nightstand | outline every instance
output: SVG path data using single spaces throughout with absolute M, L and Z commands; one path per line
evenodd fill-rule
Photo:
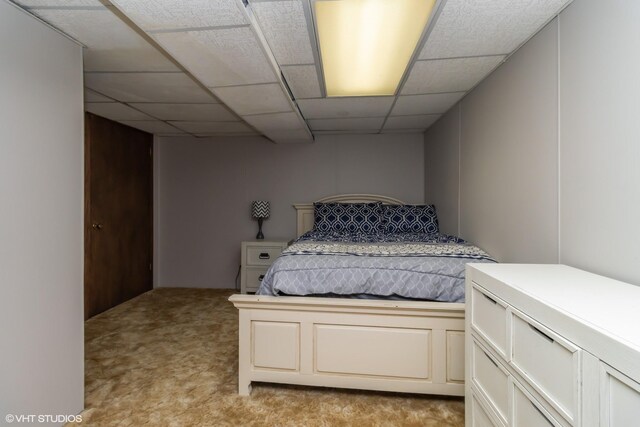
M 288 245 L 287 241 L 278 241 L 254 240 L 252 241 L 244 241 L 241 245 L 241 293 L 256 292 L 268 268 Z

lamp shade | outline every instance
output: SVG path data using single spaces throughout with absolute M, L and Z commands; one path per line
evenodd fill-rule
M 270 215 L 270 205 L 268 201 L 252 201 L 252 218 L 268 218 Z

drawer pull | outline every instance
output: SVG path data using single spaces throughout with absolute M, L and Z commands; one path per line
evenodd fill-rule
M 264 252 L 259 254 L 259 259 L 270 259 L 270 257 L 269 253 L 266 253 Z
M 495 304 L 497 304 L 497 301 L 490 297 L 485 294 L 482 294 L 484 297 L 492 303 Z
M 260 280 L 260 282 L 264 279 L 265 275 L 260 275 L 258 279 L 259 282 Z
M 499 368 L 498 364 L 489 356 L 487 352 L 483 350 L 484 353 L 488 360 L 497 368 Z
M 530 401 L 531 404 L 538 413 L 542 416 L 544 420 L 546 420 L 549 425 L 554 426 L 554 425 L 549 419 L 534 403 Z
M 553 343 L 556 341 L 551 337 L 536 327 L 530 324 L 528 324 L 531 329 L 532 329 L 550 342 Z

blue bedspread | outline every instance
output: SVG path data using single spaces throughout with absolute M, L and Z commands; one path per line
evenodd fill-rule
M 464 286 L 465 264 L 469 262 L 495 262 L 487 253 L 457 237 L 438 234 L 432 235 L 406 233 L 379 235 L 352 235 L 309 232 L 302 236 L 284 251 L 267 272 L 257 293 L 263 295 L 363 295 L 388 296 L 448 302 L 464 302 Z

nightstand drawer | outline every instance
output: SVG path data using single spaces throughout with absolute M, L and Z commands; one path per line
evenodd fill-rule
M 246 250 L 247 250 L 247 265 L 268 266 L 272 264 L 282 251 L 282 247 L 278 246 L 248 246 Z
M 287 246 L 287 242 L 283 240 L 273 240 L 269 241 L 259 240 L 254 241 L 246 241 L 241 243 L 241 293 L 251 292 L 255 292 L 259 287 L 263 278 L 266 273 L 268 268 L 272 265 Z
M 269 268 L 247 268 L 245 273 L 246 275 L 246 291 L 251 292 L 255 292 L 259 287 L 268 269 Z

